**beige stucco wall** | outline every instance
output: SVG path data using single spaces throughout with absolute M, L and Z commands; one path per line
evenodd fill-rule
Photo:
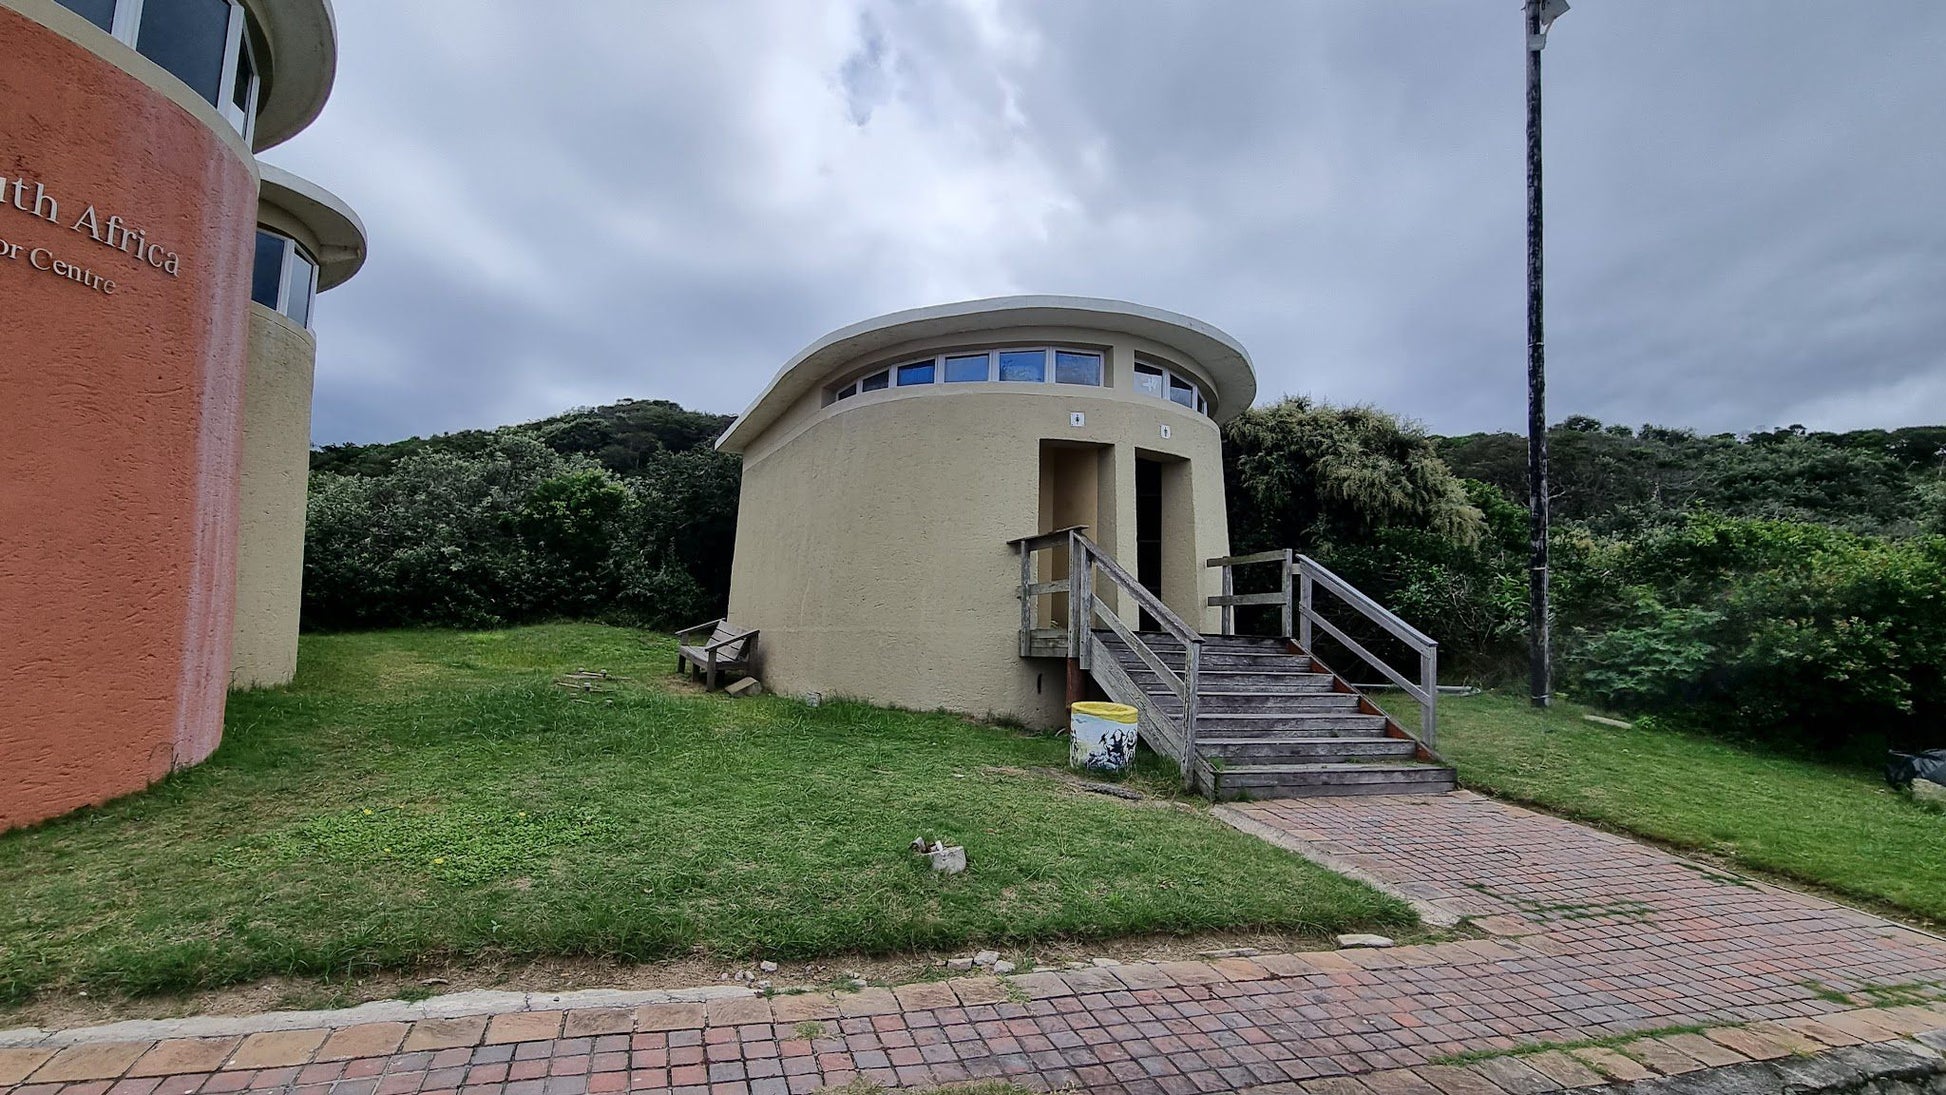
M 254 303 L 250 306 L 249 353 L 245 385 L 239 536 L 231 688 L 245 689 L 289 683 L 296 671 L 311 415 L 316 346 L 313 335 L 278 313 Z
M 1062 661 L 1018 657 L 1018 562 L 1007 540 L 1036 533 L 1086 504 L 1091 482 L 1096 505 L 1094 538 L 1132 570 L 1134 558 L 1134 463 L 1139 450 L 1185 460 L 1185 512 L 1164 516 L 1176 556 L 1196 562 L 1228 552 L 1218 428 L 1204 415 L 1132 390 L 1132 364 L 1138 347 L 1182 364 L 1180 358 L 1127 338 L 1070 330 L 1020 330 L 981 339 L 987 345 L 1055 342 L 1106 348 L 1112 388 L 990 383 L 888 389 L 825 406 L 818 391 L 801 400 L 746 451 L 730 604 L 731 618 L 740 626 L 760 628 L 760 673 L 775 692 L 853 696 L 899 706 L 1013 716 L 1038 726 L 1064 722 L 1065 670 Z M 1048 510 L 1042 506 L 1043 440 L 1097 445 L 1074 495 Z M 1175 589 L 1170 607 L 1209 630 L 1216 616 L 1198 604 L 1218 588 L 1215 573 L 1198 568 Z M 874 363 L 924 348 L 915 346 L 873 355 Z M 1084 427 L 1069 423 L 1075 411 L 1085 414 Z

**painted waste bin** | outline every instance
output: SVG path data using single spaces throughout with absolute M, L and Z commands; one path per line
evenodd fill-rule
M 1080 702 L 1071 705 L 1071 735 L 1069 765 L 1073 768 L 1100 773 L 1120 773 L 1126 770 L 1133 760 L 1138 734 L 1138 714 L 1134 707 L 1108 702 Z

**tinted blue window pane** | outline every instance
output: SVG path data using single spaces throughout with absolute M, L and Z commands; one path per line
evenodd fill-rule
M 214 106 L 223 100 L 222 76 L 227 47 L 231 6 L 227 0 L 144 0 L 137 38 L 137 51 L 171 72 Z
M 945 379 L 947 383 L 980 382 L 988 380 L 988 354 L 949 356 L 945 359 Z
M 309 329 L 316 282 L 316 266 L 300 248 L 292 264 L 292 282 L 288 295 L 288 306 L 285 312 L 292 320 Z
M 842 400 L 850 397 L 856 394 L 857 390 L 857 384 L 848 385 L 837 392 L 835 398 L 837 400 Z
M 1162 371 L 1154 367 L 1137 364 L 1134 370 L 1135 387 L 1138 392 L 1158 397 L 1163 397 L 1164 377 Z
M 1193 410 L 1196 405 L 1196 391 L 1193 385 L 1180 379 L 1171 377 L 1169 384 L 1169 399 Z
M 1004 381 L 1040 382 L 1045 380 L 1046 352 L 1041 350 L 1028 351 L 1004 351 L 999 354 L 999 380 Z
M 287 242 L 284 238 L 267 232 L 259 231 L 256 238 L 252 288 L 252 301 L 274 310 L 278 307 L 278 296 L 281 283 L 284 255 Z
M 116 0 L 58 0 L 61 4 L 105 31 L 111 31 Z
M 935 364 L 931 360 L 899 366 L 897 370 L 897 383 L 902 386 L 932 384 L 935 377 Z
M 860 391 L 876 391 L 886 389 L 889 385 L 889 374 L 885 372 L 880 372 L 866 378 L 860 384 Z
M 1099 386 L 1102 382 L 1102 360 L 1099 354 L 1055 351 L 1055 378 L 1057 383 Z

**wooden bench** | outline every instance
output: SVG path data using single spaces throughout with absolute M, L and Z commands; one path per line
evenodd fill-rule
M 705 677 L 707 691 L 716 691 L 722 673 L 750 674 L 759 630 L 735 628 L 726 618 L 711 621 L 677 632 L 679 643 L 677 670 L 693 676 L 700 673 Z M 687 637 L 709 632 L 702 645 L 689 645 L 683 642 Z

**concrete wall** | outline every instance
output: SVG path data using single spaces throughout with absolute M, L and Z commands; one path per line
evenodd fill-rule
M 1134 464 L 1137 448 L 1179 459 L 1193 488 L 1193 511 L 1176 515 L 1180 558 L 1197 560 L 1228 553 L 1218 429 L 1207 417 L 1131 389 L 1134 344 L 1083 331 L 1020 331 L 992 337 L 987 345 L 1051 341 L 1108 346 L 1112 388 L 994 383 L 894 388 L 824 406 L 818 392 L 801 401 L 747 451 L 729 609 L 736 624 L 760 629 L 761 674 L 773 691 L 848 695 L 900 706 L 1010 715 L 1041 726 L 1065 721 L 1063 662 L 1018 657 L 1018 560 L 1005 541 L 1040 531 L 1094 505 L 1097 542 L 1131 567 L 1134 556 Z M 1213 571 L 1190 579 L 1171 607 L 1210 629 L 1216 617 L 1197 603 L 1219 585 Z M 1043 442 L 1096 447 L 1057 454 L 1048 468 L 1072 474 L 1069 491 L 1042 509 Z M 1074 410 L 1086 415 L 1085 427 L 1069 424 Z M 913 351 L 905 346 L 873 361 Z
M 220 116 L 153 64 L 46 0 L 0 0 L 0 178 L 25 180 L 30 208 L 38 186 L 61 206 L 55 219 L 0 205 L 0 233 L 10 257 L 0 257 L 0 485 L 0 829 L 122 795 L 209 755 L 219 742 L 230 667 L 246 322 L 257 181 L 250 153 Z M 89 205 L 145 232 L 146 243 L 177 254 L 175 274 L 72 227 Z M 101 281 L 93 286 L 39 267 L 56 259 L 81 266 Z
M 235 628 L 230 683 L 234 690 L 287 684 L 296 672 L 313 385 L 316 345 L 312 334 L 278 313 L 254 303 L 249 308 L 249 351 L 244 396 L 239 543 L 237 553 Z

